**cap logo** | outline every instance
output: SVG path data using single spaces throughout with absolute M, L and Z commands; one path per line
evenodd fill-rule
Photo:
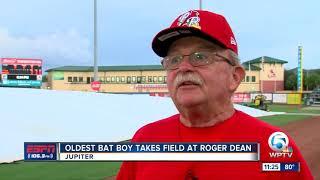
M 199 12 L 197 11 L 189 11 L 181 15 L 178 19 L 177 26 L 183 26 L 194 27 L 200 29 L 201 29 L 199 22 L 200 22 Z
M 237 45 L 236 41 L 232 36 L 230 39 L 230 43 L 234 45 Z

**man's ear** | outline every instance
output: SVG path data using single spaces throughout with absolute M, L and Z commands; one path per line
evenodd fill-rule
M 230 86 L 230 89 L 233 93 L 236 90 L 241 83 L 242 81 L 245 77 L 245 69 L 241 66 L 237 65 L 233 67 L 232 76 L 232 78 Z

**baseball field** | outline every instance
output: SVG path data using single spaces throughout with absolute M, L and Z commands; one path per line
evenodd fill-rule
M 91 180 L 112 179 L 116 175 L 121 163 L 122 162 L 29 162 L 17 161 L 12 163 L 6 163 L 0 164 L 0 179 L 20 180 L 29 179 L 68 180 L 75 180 L 86 179 Z M 260 119 L 276 126 L 280 127 L 291 135 L 300 149 L 310 168 L 315 179 L 320 179 L 320 133 L 318 132 L 320 129 L 320 107 L 308 107 L 284 105 L 271 105 L 271 111 L 287 112 L 287 114 L 264 117 L 260 118 Z

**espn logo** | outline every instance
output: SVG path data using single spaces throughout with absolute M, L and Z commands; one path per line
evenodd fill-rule
M 27 143 L 28 142 L 24 143 L 24 160 L 32 160 L 30 161 L 39 160 L 57 160 L 57 144 L 55 143 L 49 143 L 29 142 Z
M 49 144 L 47 145 L 27 145 L 27 153 L 55 153 L 56 151 L 56 145 L 54 144 Z

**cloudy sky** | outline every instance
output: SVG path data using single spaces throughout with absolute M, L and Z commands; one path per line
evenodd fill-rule
M 44 67 L 50 68 L 67 65 L 93 65 L 93 0 L 0 0 L 1 7 L 0 16 L 0 57 L 40 58 L 44 60 Z M 262 56 L 269 56 L 285 60 L 290 62 L 285 66 L 288 70 L 297 66 L 297 45 L 302 45 L 304 49 L 304 69 L 319 68 L 320 55 L 319 51 L 320 35 L 320 15 L 318 8 L 320 4 L 317 0 L 300 1 L 296 0 L 270 0 L 266 1 L 248 0 L 237 1 L 233 0 L 203 0 L 203 9 L 222 14 L 226 17 L 234 31 L 239 47 L 239 55 L 243 62 Z M 190 9 L 198 9 L 200 3 L 196 0 L 144 0 L 124 1 L 98 0 L 98 57 L 99 65 L 134 65 L 159 64 L 159 59 L 151 49 L 151 41 L 156 33 L 170 25 L 173 20 L 180 14 Z

